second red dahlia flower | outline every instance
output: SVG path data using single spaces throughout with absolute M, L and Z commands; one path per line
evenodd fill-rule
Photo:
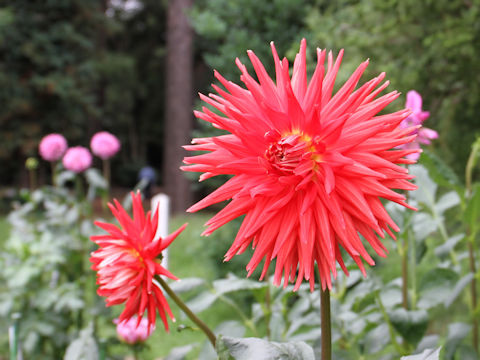
M 120 224 L 120 228 L 112 224 L 99 222 L 95 222 L 96 225 L 108 232 L 108 235 L 92 236 L 91 240 L 98 245 L 99 249 L 92 253 L 90 260 L 93 264 L 92 268 L 97 272 L 98 295 L 107 297 L 107 306 L 125 303 L 125 307 L 119 318 L 120 322 L 128 321 L 136 315 L 138 319 L 137 327 L 145 312 L 148 312 L 148 329 L 155 325 L 157 311 L 168 331 L 167 313 L 172 320 L 173 315 L 158 282 L 153 277 L 162 275 L 172 279 L 178 279 L 161 265 L 160 255 L 185 228 L 186 224 L 165 238 L 155 238 L 158 222 L 158 211 L 151 217 L 149 212 L 145 215 L 141 200 L 141 195 L 132 193 L 133 219 L 129 217 L 118 201 L 114 200 L 114 205 L 109 204 L 110 209 Z
M 245 89 L 215 73 L 216 77 L 226 89 L 213 85 L 218 94 L 200 95 L 202 100 L 225 115 L 221 116 L 205 107 L 196 116 L 230 133 L 222 136 L 194 139 L 187 150 L 208 152 L 200 155 L 185 158 L 183 170 L 203 172 L 199 180 L 222 174 L 234 175 L 225 184 L 189 209 L 193 212 L 218 202 L 232 200 L 207 223 L 206 235 L 235 218 L 246 215 L 233 243 L 226 255 L 226 261 L 244 251 L 251 243 L 255 250 L 247 268 L 249 276 L 264 259 L 262 278 L 265 274 L 271 261 L 276 259 L 274 281 L 278 285 L 284 276 L 284 285 L 296 279 L 296 289 L 304 279 L 309 280 L 312 290 L 315 282 L 314 268 L 317 263 L 323 289 L 331 286 L 331 274 L 336 275 L 336 262 L 347 272 L 342 259 L 341 248 L 353 258 L 364 273 L 363 259 L 371 266 L 375 263 L 363 245 L 367 241 L 379 256 L 385 256 L 385 248 L 378 238 L 399 230 L 385 210 L 380 198 L 393 201 L 407 207 L 405 196 L 391 189 L 413 190 L 417 188 L 408 181 L 412 178 L 407 169 L 397 164 L 413 163 L 404 157 L 419 150 L 399 150 L 394 148 L 412 141 L 416 137 L 410 135 L 415 128 L 402 129 L 399 125 L 409 114 L 409 109 L 383 115 L 376 115 L 400 95 L 396 91 L 377 97 L 389 82 L 383 83 L 384 73 L 355 89 L 368 64 L 368 60 L 361 64 L 342 87 L 333 95 L 332 91 L 343 55 L 343 49 L 334 62 L 331 51 L 328 55 L 326 72 L 324 66 L 326 50 L 317 50 L 317 66 L 311 79 L 307 82 L 306 59 L 306 43 L 303 39 L 290 76 L 288 60 L 279 58 L 272 42 L 271 46 L 275 63 L 276 81 L 272 80 L 255 54 L 249 50 L 248 55 L 255 70 L 258 82 L 248 73 L 246 67 L 237 59 Z

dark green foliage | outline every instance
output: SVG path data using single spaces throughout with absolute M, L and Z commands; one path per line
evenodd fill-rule
M 480 130 L 478 115 L 480 111 L 479 93 L 480 73 L 480 64 L 478 60 L 480 53 L 480 1 L 452 1 L 448 0 L 430 1 L 365 0 L 367 1 L 348 0 L 334 2 L 320 1 L 316 4 L 325 4 L 324 9 L 318 6 L 309 13 L 307 21 L 315 43 L 309 45 L 330 48 L 336 51 L 345 47 L 345 55 L 343 63 L 344 76 L 348 76 L 361 61 L 370 58 L 369 75 L 376 75 L 384 70 L 392 84 L 389 88 L 399 90 L 404 94 L 413 88 L 423 96 L 425 110 L 430 110 L 431 116 L 424 125 L 436 129 L 439 133 L 439 139 L 434 141 L 433 146 L 437 152 L 459 175 L 463 175 L 463 168 L 470 150 L 470 145 Z M 404 106 L 405 96 L 396 101 L 397 107 Z

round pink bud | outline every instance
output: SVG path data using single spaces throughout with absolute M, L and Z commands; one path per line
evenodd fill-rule
M 49 161 L 56 161 L 60 159 L 63 155 L 67 149 L 68 145 L 66 140 L 64 136 L 60 134 L 53 133 L 46 136 L 41 139 L 39 146 L 39 151 L 40 155 L 44 160 Z
M 146 318 L 142 318 L 139 323 L 137 316 L 133 316 L 133 317 L 127 320 L 121 321 L 118 318 L 113 321 L 117 326 L 117 333 L 120 339 L 130 344 L 133 344 L 146 341 L 156 327 L 152 324 L 149 330 L 148 321 Z
M 75 146 L 77 147 L 72 147 L 68 149 L 63 158 L 62 162 L 65 169 L 72 171 L 76 173 L 79 173 L 87 169 L 91 166 L 92 162 L 92 156 L 88 149 L 84 147 L 80 146 Z
M 95 134 L 92 138 L 90 144 L 91 149 L 94 155 L 99 157 L 104 160 L 108 159 L 115 155 L 120 149 L 120 142 L 117 137 L 110 133 L 105 131 L 103 131 Z

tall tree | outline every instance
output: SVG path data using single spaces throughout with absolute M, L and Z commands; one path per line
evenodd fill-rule
M 166 192 L 172 199 L 171 203 L 173 212 L 183 211 L 191 202 L 190 184 L 186 177 L 180 172 L 179 167 L 185 154 L 181 146 L 187 143 L 192 129 L 192 114 L 193 70 L 193 59 L 192 48 L 193 32 L 187 16 L 187 12 L 193 4 L 193 0 L 170 0 L 168 9 L 167 22 L 167 46 L 166 79 L 166 98 L 164 166 L 163 178 Z

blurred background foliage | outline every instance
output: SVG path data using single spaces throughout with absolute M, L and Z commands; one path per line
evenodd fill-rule
M 166 63 L 166 18 L 168 1 L 143 0 L 133 2 L 136 6 L 125 6 L 133 1 L 58 0 L 42 1 L 20 0 L 1 0 L 0 5 L 0 154 L 0 176 L 4 183 L 15 184 L 25 182 L 26 173 L 22 166 L 26 158 L 36 154 L 39 138 L 50 132 L 63 132 L 71 144 L 88 145 L 88 140 L 95 131 L 106 129 L 116 134 L 123 143 L 121 155 L 117 157 L 113 177 L 114 184 L 130 186 L 135 183 L 137 170 L 147 163 L 161 170 L 165 121 L 164 108 Z M 307 37 L 310 60 L 314 61 L 314 47 L 328 48 L 336 52 L 343 47 L 346 51 L 341 77 L 346 78 L 362 60 L 370 57 L 369 76 L 385 71 L 392 87 L 404 93 L 414 88 L 423 95 L 425 109 L 432 113 L 427 126 L 438 130 L 441 138 L 434 143 L 435 150 L 460 176 L 471 144 L 480 127 L 478 116 L 480 112 L 480 62 L 480 0 L 428 0 L 420 2 L 412 0 L 345 0 L 331 1 L 321 0 L 275 1 L 197 0 L 188 12 L 196 34 L 194 45 L 194 87 L 196 91 L 209 92 L 214 68 L 233 81 L 238 81 L 239 74 L 234 63 L 235 56 L 247 63 L 246 49 L 253 49 L 273 74 L 269 42 L 274 41 L 280 55 L 286 55 L 291 62 L 301 38 Z M 402 97 L 393 106 L 401 107 L 405 103 Z

